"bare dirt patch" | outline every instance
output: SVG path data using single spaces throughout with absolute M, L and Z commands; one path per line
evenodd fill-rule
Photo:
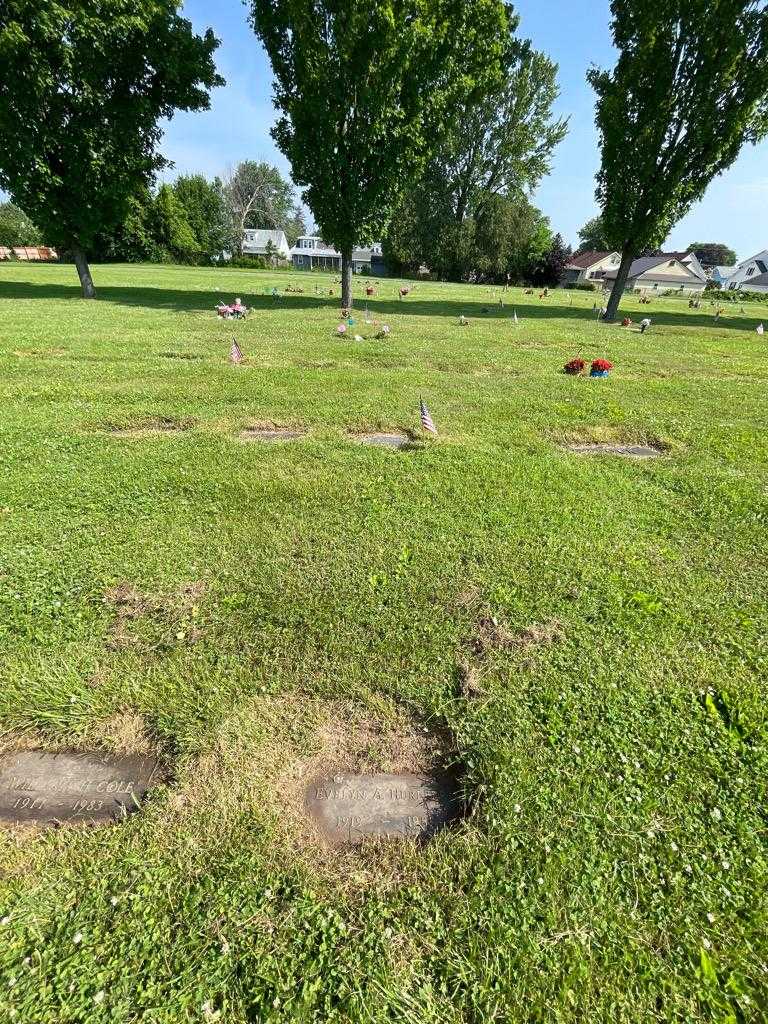
M 176 418 L 159 416 L 146 418 L 129 424 L 107 423 L 102 426 L 101 430 L 113 437 L 126 438 L 138 438 L 147 436 L 168 435 L 178 432 L 184 432 L 192 429 L 196 424 L 196 420 L 189 418 Z
M 484 658 L 494 651 L 519 650 L 536 647 L 548 647 L 564 638 L 565 634 L 561 623 L 557 619 L 548 620 L 542 623 L 534 623 L 519 630 L 514 631 L 496 616 L 482 615 L 476 622 L 468 642 L 471 650 L 479 658 Z
M 201 580 L 182 584 L 176 590 L 158 594 L 141 593 L 132 583 L 124 582 L 107 589 L 101 601 L 114 612 L 108 631 L 107 647 L 115 651 L 131 648 L 143 654 L 184 643 L 193 644 L 204 635 L 199 622 L 200 606 L 207 586 Z
M 212 747 L 191 765 L 186 783 L 169 798 L 171 812 L 180 816 L 205 816 L 210 827 L 227 833 L 245 813 L 268 835 L 267 854 L 284 864 L 286 856 L 304 863 L 313 873 L 323 875 L 329 883 L 342 887 L 393 883 L 416 858 L 414 843 L 370 839 L 351 849 L 330 846 L 304 807 L 307 787 L 314 779 L 341 774 L 397 774 L 428 775 L 439 772 L 454 751 L 452 738 L 444 731 L 422 725 L 391 705 L 382 705 L 380 714 L 346 701 L 320 701 L 303 694 L 271 698 L 257 698 L 248 706 L 243 705 L 219 727 Z M 215 821 L 211 821 L 210 808 L 216 807 Z

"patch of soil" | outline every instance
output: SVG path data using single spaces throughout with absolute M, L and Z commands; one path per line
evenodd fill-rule
M 102 602 L 113 610 L 114 617 L 108 631 L 107 647 L 114 651 L 130 648 L 146 652 L 155 651 L 182 643 L 195 644 L 204 634 L 196 620 L 206 587 L 202 580 L 183 584 L 173 592 L 162 594 L 145 594 L 137 590 L 132 584 L 125 582 L 110 588 L 105 592 Z
M 303 693 L 254 699 L 250 706 L 243 703 L 218 727 L 212 748 L 189 767 L 187 782 L 170 797 L 169 805 L 174 815 L 210 818 L 211 807 L 217 810 L 208 826 L 224 835 L 246 816 L 265 832 L 265 855 L 284 867 L 287 858 L 303 861 L 313 874 L 322 875 L 328 884 L 343 889 L 397 884 L 402 877 L 418 870 L 419 856 L 415 844 L 382 842 L 372 838 L 353 848 L 330 846 L 304 806 L 308 784 L 318 778 L 344 774 L 438 774 L 455 751 L 454 741 L 446 731 L 424 726 L 381 698 L 381 714 L 351 701 L 321 701 Z
M 108 423 L 103 426 L 102 430 L 115 437 L 128 438 L 133 438 L 154 435 L 160 435 L 191 430 L 197 422 L 191 418 L 177 418 L 158 416 L 143 419 L 133 424 L 123 425 Z
M 516 632 L 510 630 L 508 626 L 495 617 L 486 615 L 479 618 L 469 639 L 469 647 L 478 658 L 484 658 L 495 650 L 523 649 L 536 646 L 550 646 L 554 643 L 564 639 L 565 634 L 561 623 L 554 619 L 541 623 L 535 623 Z
M 458 692 L 461 697 L 468 700 L 480 698 L 486 695 L 487 691 L 483 685 L 480 670 L 466 658 L 458 656 L 456 666 L 456 674 L 458 685 Z

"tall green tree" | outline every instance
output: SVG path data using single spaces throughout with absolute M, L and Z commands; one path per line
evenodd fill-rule
M 756 142 L 768 132 L 768 79 L 764 60 L 768 47 L 768 7 L 763 0 L 661 0 L 653 5 L 644 0 L 612 0 L 612 33 L 620 57 L 611 73 L 592 68 L 587 76 L 597 95 L 597 115 L 602 161 L 597 190 L 607 236 L 622 250 L 622 260 L 607 308 L 606 319 L 614 320 L 633 260 L 642 249 L 660 247 L 672 227 L 704 193 L 711 180 L 732 164 L 745 142 Z
M 153 239 L 165 259 L 177 262 L 193 262 L 199 252 L 199 243 L 173 188 L 168 184 L 162 184 L 153 203 L 150 217 Z
M 288 244 L 291 247 L 295 245 L 298 238 L 307 235 L 307 226 L 303 211 L 299 205 L 295 205 L 291 214 L 284 223 L 283 228 L 285 232 Z
M 556 80 L 558 68 L 546 55 L 533 50 L 529 41 L 519 39 L 513 34 L 519 20 L 510 14 L 509 32 L 504 49 L 502 79 L 498 88 L 480 100 L 467 102 L 455 112 L 453 127 L 437 154 L 453 197 L 455 219 L 460 224 L 466 216 L 477 216 L 483 203 L 495 196 L 531 193 L 550 169 L 552 153 L 567 133 L 567 121 L 553 118 L 552 107 L 559 94 Z
M 224 82 L 216 73 L 212 56 L 218 44 L 211 31 L 196 36 L 189 21 L 179 17 L 176 0 L 4 0 L 0 6 L 0 60 L 3 82 L 0 92 L 0 184 L 41 228 L 48 242 L 68 249 L 74 257 L 85 298 L 96 297 L 86 255 L 100 232 L 123 221 L 132 198 L 166 162 L 156 151 L 162 132 L 159 120 L 171 117 L 176 109 L 197 110 L 209 107 L 209 89 Z
M 735 266 L 737 259 L 735 251 L 723 243 L 709 242 L 693 242 L 687 248 L 687 252 L 693 251 L 702 265 L 706 267 L 723 266 Z
M 602 252 L 607 251 L 614 251 L 607 238 L 602 216 L 598 215 L 588 220 L 578 232 L 579 240 L 579 252 L 594 251 Z
M 11 248 L 17 246 L 37 246 L 43 243 L 43 238 L 39 230 L 21 209 L 10 202 L 0 202 L 0 246 Z
M 342 303 L 351 307 L 352 249 L 382 236 L 397 203 L 435 149 L 455 107 L 483 97 L 498 84 L 508 16 L 501 0 L 369 0 L 251 0 L 252 22 L 269 55 L 275 77 L 275 102 L 280 114 L 272 136 L 291 163 L 294 181 L 300 186 L 326 241 L 336 246 L 342 254 Z
M 182 208 L 186 220 L 195 236 L 197 249 L 209 259 L 222 253 L 230 244 L 227 214 L 222 183 L 219 178 L 209 181 L 201 174 L 181 176 L 173 183 L 174 196 Z
M 224 202 L 229 224 L 230 244 L 236 254 L 242 255 L 244 237 L 243 233 L 246 228 L 284 229 L 291 216 L 294 202 L 294 192 L 292 184 L 284 179 L 278 168 L 265 162 L 247 160 L 238 164 L 226 174 L 223 189 Z

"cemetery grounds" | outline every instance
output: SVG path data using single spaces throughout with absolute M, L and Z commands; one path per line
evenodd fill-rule
M 46 1024 L 219 1021 L 223 1024 L 764 1021 L 768 1010 L 766 742 L 768 454 L 768 337 L 754 333 L 768 305 L 730 306 L 717 324 L 707 297 L 698 311 L 671 297 L 621 307 L 636 321 L 651 316 L 650 332 L 597 322 L 593 295 L 418 283 L 403 302 L 388 279 L 367 303 L 358 281 L 354 325 L 339 336 L 339 288 L 328 275 L 144 266 L 94 266 L 99 302 L 82 302 L 73 267 L 0 266 L 1 474 L 0 505 L 0 749 L 102 750 L 158 756 L 166 779 L 126 822 L 98 829 L 0 828 L 0 1020 Z M 354 848 L 330 847 L 315 834 L 301 804 L 303 788 L 315 770 L 423 772 L 448 763 L 455 774 L 466 814 L 427 843 L 370 841 Z M 649 460 L 573 452 L 569 444 L 648 444 L 660 453 Z M 613 362 L 608 379 L 565 376 L 561 366 L 576 356 Z M 357 434 L 401 432 L 411 443 L 400 451 L 363 445 Z M 253 311 L 243 323 L 216 319 L 214 305 L 238 297 Z M 300 437 L 273 443 L 240 436 L 248 428 L 292 428 Z M 440 433 L 431 439 L 418 426 L 422 396 Z M 246 357 L 239 367 L 227 362 L 233 334 Z

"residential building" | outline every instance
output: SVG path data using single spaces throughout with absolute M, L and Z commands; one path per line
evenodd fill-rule
M 566 267 L 561 280 L 562 285 L 586 284 L 590 283 L 601 284 L 608 270 L 617 270 L 621 261 L 620 253 L 616 252 L 585 251 L 572 257 Z
M 744 286 L 744 290 L 751 291 L 760 292 L 768 294 L 768 272 L 755 277 L 751 277 Z
M 714 282 L 724 289 L 728 287 L 728 282 L 734 273 L 736 268 L 733 266 L 713 266 L 710 272 L 710 280 Z
M 328 245 L 319 236 L 301 236 L 296 243 L 289 253 L 295 270 L 311 270 L 315 269 L 341 271 L 341 254 L 334 248 Z M 373 243 L 369 248 L 354 248 L 352 256 L 352 266 L 354 274 L 374 274 L 378 276 L 384 276 L 386 272 L 382 252 L 381 243 Z
M 726 286 L 729 290 L 751 290 L 756 279 L 768 272 L 768 250 L 763 250 L 755 256 L 738 264 L 732 271 Z
M 627 280 L 626 291 L 660 291 L 674 290 L 684 294 L 702 293 L 706 286 L 707 280 L 703 270 L 693 254 L 683 254 L 675 253 L 637 259 L 632 263 Z M 611 270 L 605 274 L 606 286 L 612 286 L 617 276 L 617 270 Z
M 271 256 L 282 261 L 287 261 L 290 256 L 290 251 L 285 234 L 282 230 L 258 229 L 245 229 L 243 239 L 242 251 L 244 255 L 267 257 Z

